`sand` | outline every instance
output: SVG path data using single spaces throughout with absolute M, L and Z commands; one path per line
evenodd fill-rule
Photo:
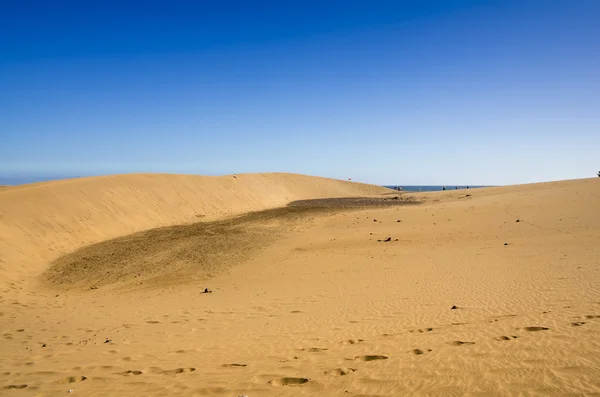
M 167 175 L 130 175 L 55 182 L 5 189 L 0 192 L 0 237 L 2 353 L 0 357 L 2 395 L 52 396 L 69 393 L 90 396 L 315 396 L 528 396 L 600 395 L 600 178 L 516 186 L 400 195 L 379 187 L 287 174 L 267 174 L 217 178 Z M 292 201 L 333 197 L 356 197 L 351 200 L 317 200 L 280 208 Z

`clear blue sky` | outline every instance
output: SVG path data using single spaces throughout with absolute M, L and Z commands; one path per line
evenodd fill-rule
M 383 184 L 506 184 L 593 176 L 600 168 L 600 0 L 534 0 L 292 1 L 52 1 L 4 1 L 0 6 L 0 175 L 86 175 L 139 172 L 197 173 L 211 175 L 268 171 L 295 172 Z

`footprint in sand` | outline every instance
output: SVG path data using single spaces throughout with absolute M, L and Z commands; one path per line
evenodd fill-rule
M 271 380 L 268 383 L 274 386 L 292 386 L 301 385 L 306 383 L 310 380 L 307 378 L 285 377 L 277 379 Z
M 411 333 L 417 332 L 420 333 L 430 332 L 433 331 L 433 328 L 429 328 L 431 327 L 427 328 L 412 330 L 408 331 Z
M 163 374 L 170 375 L 175 375 L 188 372 L 192 372 L 196 371 L 196 369 L 192 367 L 188 367 L 186 368 L 178 368 L 171 370 L 167 370 L 163 371 Z
M 588 319 L 596 319 L 600 318 L 600 315 L 586 315 L 585 318 Z
M 573 326 L 581 326 L 587 323 L 583 322 L 574 322 L 570 324 Z
M 19 385 L 10 385 L 4 386 L 4 389 L 23 389 L 28 387 L 28 385 L 26 384 L 23 384 Z
M 69 376 L 58 381 L 58 383 L 63 384 L 65 384 L 79 382 L 83 381 L 87 379 L 85 376 Z
M 416 348 L 416 349 L 411 350 L 411 353 L 415 355 L 422 355 L 426 353 L 426 352 L 430 352 L 433 350 L 429 349 L 424 350 L 420 349 Z
M 549 330 L 549 328 L 540 326 L 530 326 L 523 328 L 527 331 L 533 332 L 540 331 Z
M 384 360 L 388 359 L 388 357 L 383 355 L 366 355 L 362 356 L 357 356 L 356 355 L 355 360 L 360 361 L 364 361 L 366 362 L 378 360 Z
M 312 353 L 319 352 L 320 352 L 328 350 L 328 348 L 308 348 L 306 349 L 298 349 L 301 351 L 314 352 Z
M 38 375 L 48 376 L 52 376 L 57 374 L 57 372 L 51 371 L 35 371 L 37 372 L 33 372 L 33 374 Z
M 453 346 L 471 345 L 475 344 L 475 342 L 461 341 L 453 341 L 448 343 Z
M 226 368 L 230 368 L 245 367 L 248 365 L 246 364 L 230 363 L 232 364 L 223 364 L 222 367 Z
M 364 341 L 363 339 L 349 339 L 341 342 L 341 343 L 345 345 L 349 345 L 358 344 Z
M 352 368 L 348 368 L 342 367 L 344 368 L 339 368 L 323 371 L 327 375 L 339 377 L 340 376 L 344 376 L 352 373 L 357 371 L 356 369 Z
M 127 376 L 135 376 L 142 375 L 142 371 L 136 370 L 129 370 L 119 373 L 120 375 Z
M 154 320 L 151 320 L 146 322 L 149 324 L 159 324 L 162 322 Z
M 507 341 L 515 339 L 519 338 L 517 337 L 519 336 L 500 336 L 495 338 L 496 341 Z

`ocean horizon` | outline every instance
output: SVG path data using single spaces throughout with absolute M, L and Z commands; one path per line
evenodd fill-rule
M 441 191 L 445 189 L 448 190 L 453 190 L 468 189 L 477 188 L 490 187 L 483 185 L 385 185 L 383 186 L 391 189 L 395 189 L 400 188 L 404 191 L 409 192 L 422 192 Z
M 24 176 L 0 176 L 0 186 L 15 186 L 34 183 L 45 182 L 56 180 L 62 180 L 76 178 L 80 176 L 49 176 L 29 175 Z

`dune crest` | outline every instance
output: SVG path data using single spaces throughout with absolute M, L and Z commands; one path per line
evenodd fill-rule
M 282 173 L 266 173 L 216 177 L 164 174 L 138 174 L 95 177 L 63 180 L 12 187 L 0 190 L 0 285 L 7 280 L 17 280 L 30 273 L 39 274 L 47 262 L 83 246 L 153 228 L 215 219 L 232 215 L 284 206 L 292 201 L 305 199 L 386 194 L 391 190 L 377 186 L 324 178 Z

